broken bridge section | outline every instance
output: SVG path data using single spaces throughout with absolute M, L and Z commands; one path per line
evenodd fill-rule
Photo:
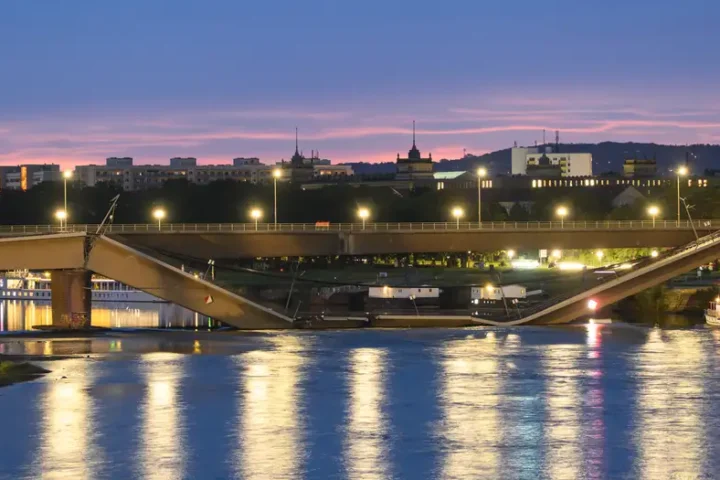
M 288 328 L 292 327 L 292 319 L 282 314 L 192 275 L 121 243 L 103 236 L 97 236 L 84 233 L 73 233 L 0 239 L 0 270 L 15 270 L 22 269 L 51 271 L 53 299 L 53 324 L 60 327 L 79 327 L 88 326 L 90 321 L 87 301 L 90 287 L 88 271 L 107 277 L 235 327 L 243 329 L 265 329 Z M 60 297 L 55 300 L 56 292 Z

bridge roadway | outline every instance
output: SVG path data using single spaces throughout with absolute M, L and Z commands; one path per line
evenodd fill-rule
M 337 224 L 161 224 L 122 224 L 109 226 L 105 234 L 128 245 L 185 256 L 210 259 L 294 256 L 363 255 L 402 253 L 430 253 L 480 251 L 551 249 L 588 249 L 674 247 L 686 244 L 719 228 L 720 220 L 670 221 L 646 221 L 491 222 L 477 223 L 399 223 Z M 0 237 L 22 236 L 66 232 L 95 233 L 97 225 L 71 225 L 65 228 L 49 225 L 29 225 L 25 226 L 0 226 Z

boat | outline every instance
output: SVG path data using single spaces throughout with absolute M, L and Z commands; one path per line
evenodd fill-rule
M 39 275 L 24 271 L 11 272 L 0 278 L 0 300 L 18 300 L 51 301 L 51 280 L 49 272 Z M 111 279 L 93 275 L 91 279 L 91 298 L 93 302 L 132 302 L 167 303 L 166 301 Z
M 705 319 L 707 324 L 711 326 L 716 326 L 720 327 L 720 296 L 710 303 L 710 307 L 705 310 Z

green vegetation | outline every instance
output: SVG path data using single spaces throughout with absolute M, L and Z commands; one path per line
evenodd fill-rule
M 34 379 L 49 372 L 49 371 L 32 364 L 24 362 L 0 361 L 0 387 Z

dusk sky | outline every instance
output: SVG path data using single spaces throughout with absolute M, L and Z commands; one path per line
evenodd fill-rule
M 126 0 L 113 2 L 92 0 L 1 0 L 0 5 L 0 163 L 101 164 L 107 156 L 133 156 L 137 163 L 167 163 L 171 156 L 196 156 L 201 163 L 227 163 L 234 157 L 259 157 L 267 164 L 292 156 L 295 126 L 299 127 L 301 148 L 307 156 L 313 148 L 334 161 L 393 161 L 398 152 L 405 155 L 411 144 L 412 119 L 418 120 L 418 147 L 436 159 L 461 157 L 463 149 L 476 154 L 542 139 L 542 129 L 561 131 L 562 142 L 647 141 L 662 143 L 720 143 L 720 2 L 716 0 L 608 0 L 600 2 L 552 0 L 455 1 L 229 0 Z

